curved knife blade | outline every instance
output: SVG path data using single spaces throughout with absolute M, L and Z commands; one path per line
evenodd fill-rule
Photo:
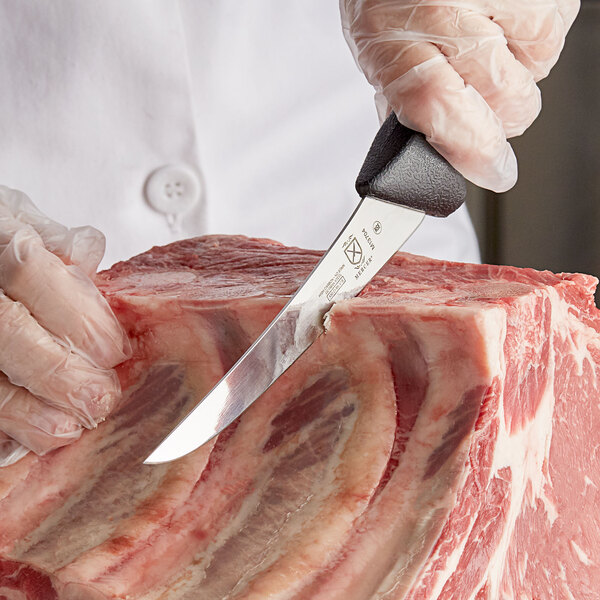
M 230 370 L 200 402 L 171 432 L 145 460 L 145 464 L 159 464 L 177 459 L 193 451 L 217 435 L 243 412 L 287 370 L 324 330 L 323 322 L 326 314 L 336 301 L 356 296 L 412 234 L 423 220 L 426 213 L 367 196 L 362 201 L 340 234 L 304 283 L 263 333 Z

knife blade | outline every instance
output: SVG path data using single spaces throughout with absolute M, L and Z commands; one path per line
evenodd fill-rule
M 346 225 L 306 280 L 273 321 L 228 372 L 185 418 L 172 430 L 145 460 L 144 464 L 160 464 L 185 456 L 216 436 L 239 416 L 279 378 L 325 330 L 324 320 L 331 307 L 340 300 L 356 296 L 415 231 L 426 215 L 447 216 L 463 203 L 466 192 L 465 180 L 428 144 L 422 135 L 401 125 L 392 113 L 377 133 L 357 179 L 356 187 L 362 199 Z

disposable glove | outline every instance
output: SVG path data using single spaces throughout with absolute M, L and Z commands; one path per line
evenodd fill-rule
M 69 229 L 45 217 L 23 193 L 0 186 L 0 433 L 0 466 L 8 464 L 23 454 L 8 438 L 39 454 L 72 442 L 81 435 L 82 427 L 92 428 L 110 413 L 120 395 L 119 382 L 112 368 L 127 358 L 129 353 L 128 340 L 108 304 L 91 280 L 104 253 L 104 236 L 92 227 Z
M 541 97 L 536 82 L 545 77 L 556 62 L 564 44 L 565 37 L 579 9 L 579 0 L 339 0 L 344 34 L 358 64 L 376 90 L 376 102 L 381 120 L 392 109 L 403 124 L 424 133 L 429 141 L 457 170 L 474 183 L 498 192 L 510 189 L 517 180 L 517 161 L 507 138 L 520 135 L 536 118 L 541 108 Z

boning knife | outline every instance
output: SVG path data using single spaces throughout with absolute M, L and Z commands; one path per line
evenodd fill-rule
M 240 415 L 287 370 L 324 330 L 324 318 L 335 302 L 356 296 L 416 230 L 426 215 L 445 218 L 463 203 L 466 192 L 465 182 L 462 176 L 428 144 L 423 135 L 401 125 L 392 112 L 378 132 L 355 182 L 361 201 L 346 225 L 304 283 L 257 340 L 204 398 L 170 433 L 145 460 L 145 464 L 157 464 L 175 460 L 195 450 L 218 434 Z

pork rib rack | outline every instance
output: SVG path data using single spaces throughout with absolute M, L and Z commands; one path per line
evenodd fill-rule
M 371 600 L 597 600 L 600 588 L 600 407 L 599 403 L 600 319 L 593 302 L 594 278 L 505 267 L 452 264 L 399 253 L 358 298 L 340 302 L 327 314 L 327 331 L 275 385 L 215 441 L 179 461 L 156 467 L 140 463 L 166 432 L 212 386 L 268 324 L 316 263 L 319 254 L 262 240 L 223 236 L 198 238 L 149 251 L 102 274 L 98 282 L 135 344 L 135 357 L 119 369 L 125 398 L 111 418 L 75 443 L 41 458 L 30 456 L 0 472 L 0 600 Z

